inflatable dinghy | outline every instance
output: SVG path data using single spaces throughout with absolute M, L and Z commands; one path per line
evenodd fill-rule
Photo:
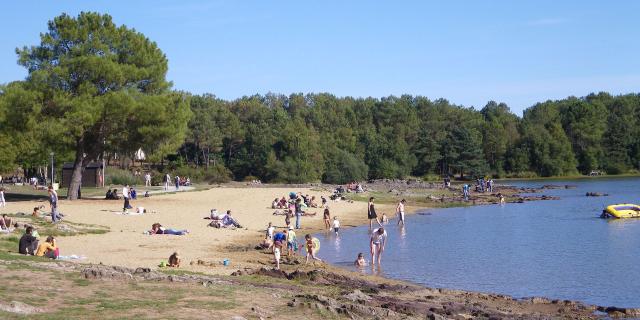
M 616 204 L 614 205 L 607 206 L 605 210 L 603 210 L 601 217 L 606 218 L 640 218 L 640 205 L 632 204 Z

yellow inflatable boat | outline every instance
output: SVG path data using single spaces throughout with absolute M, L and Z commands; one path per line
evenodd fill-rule
M 605 210 L 603 210 L 602 217 L 605 218 L 640 218 L 640 205 L 632 204 L 616 204 L 614 205 L 607 206 Z

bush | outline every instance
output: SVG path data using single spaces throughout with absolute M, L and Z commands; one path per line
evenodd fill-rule
M 152 173 L 152 185 L 163 185 L 163 176 L 168 172 L 172 179 L 177 175 L 181 177 L 189 178 L 192 183 L 200 182 L 213 183 L 222 183 L 231 181 L 232 172 L 223 165 L 218 164 L 214 166 L 210 166 L 208 171 L 203 167 L 198 167 L 198 168 L 187 166 L 182 166 L 174 168 L 174 170 L 162 172 Z
M 507 177 L 505 178 L 527 179 L 525 178 L 536 178 L 539 176 L 534 172 L 528 171 L 525 171 L 521 172 L 511 173 L 505 176 Z
M 144 184 L 142 177 L 135 177 L 131 171 L 115 168 L 108 168 L 105 172 L 105 185 L 129 185 Z

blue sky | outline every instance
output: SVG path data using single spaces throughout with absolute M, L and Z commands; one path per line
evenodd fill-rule
M 112 15 L 116 23 L 135 28 L 157 43 L 169 59 L 168 79 L 174 82 L 174 88 L 197 93 L 212 93 L 225 100 L 258 93 L 330 92 L 340 96 L 383 96 L 406 93 L 426 96 L 433 99 L 443 97 L 455 103 L 480 108 L 489 100 L 506 102 L 516 114 L 538 101 L 563 98 L 570 95 L 583 96 L 591 92 L 606 91 L 616 94 L 640 91 L 640 18 L 640 1 L 266 1 L 25 1 L 4 2 L 0 14 L 0 83 L 23 79 L 27 72 L 16 64 L 15 47 L 39 44 L 39 32 L 45 32 L 47 21 L 64 12 L 75 15 L 81 11 L 96 11 Z

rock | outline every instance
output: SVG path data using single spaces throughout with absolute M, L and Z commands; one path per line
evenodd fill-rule
M 233 316 L 229 319 L 234 320 L 247 320 L 247 319 L 241 316 Z
M 12 301 L 8 304 L 4 304 L 0 303 L 0 310 L 7 312 L 21 314 L 30 314 L 39 313 L 43 312 L 43 310 L 39 308 L 17 301 Z
M 586 195 L 588 197 L 594 197 L 607 196 L 609 195 L 605 193 L 593 192 L 587 192 Z
M 343 296 L 345 298 L 353 302 L 364 303 L 370 301 L 372 298 L 361 291 L 357 289 L 352 292 Z

